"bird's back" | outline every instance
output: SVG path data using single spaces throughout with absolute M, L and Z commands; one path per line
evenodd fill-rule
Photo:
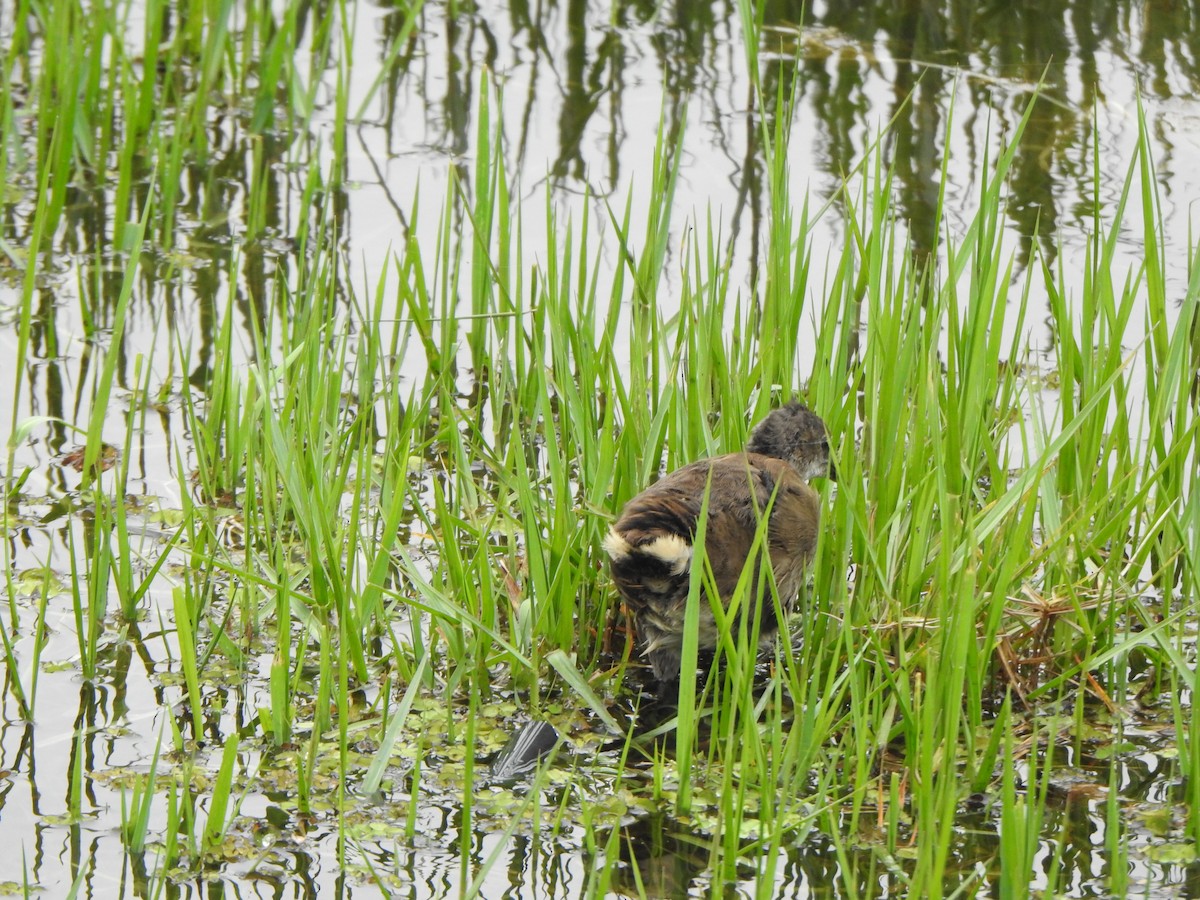
M 820 511 L 819 496 L 788 463 L 776 458 L 750 453 L 736 453 L 692 463 L 665 476 L 629 502 L 605 540 L 613 580 L 645 636 L 647 652 L 658 674 L 660 666 L 654 654 L 656 647 L 676 656 L 682 641 L 683 618 L 694 555 L 693 545 L 706 489 L 709 497 L 705 545 L 719 595 L 726 607 L 751 552 L 761 517 L 770 507 L 767 542 L 780 600 L 786 608 L 794 601 L 816 546 Z M 700 647 L 715 646 L 717 635 L 707 602 L 701 608 Z M 772 603 L 763 604 L 763 633 L 776 629 Z

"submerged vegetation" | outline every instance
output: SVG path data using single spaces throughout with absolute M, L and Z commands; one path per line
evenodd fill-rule
M 1004 134 L 960 231 L 937 210 L 921 232 L 942 236 L 936 253 L 916 252 L 893 205 L 893 168 L 879 142 L 821 208 L 790 187 L 788 91 L 758 98 L 770 203 L 759 272 L 745 288 L 715 212 L 671 222 L 680 156 L 665 126 L 639 190 L 659 200 L 639 219 L 631 202 L 588 200 L 580 217 L 564 216 L 549 194 L 537 228 L 522 214 L 494 116 L 499 94 L 481 78 L 473 162 L 453 172 L 446 196 L 420 196 L 376 281 L 356 283 L 342 238 L 346 138 L 356 113 L 340 77 L 328 144 L 296 139 L 287 157 L 302 212 L 294 234 L 278 234 L 263 157 L 242 161 L 255 176 L 246 195 L 221 194 L 214 108 L 266 146 L 314 115 L 315 71 L 350 68 L 348 22 L 249 8 L 233 28 L 231 3 L 182 10 L 150 0 L 136 48 L 126 46 L 129 7 L 22 3 L 0 85 L 0 181 L 30 229 L 1 232 L 14 398 L 4 468 L 3 835 L 26 852 L 18 885 L 74 890 L 120 871 L 126 896 L 155 896 L 193 878 L 272 879 L 311 887 L 306 858 L 384 890 L 500 896 L 515 882 L 540 895 L 667 896 L 738 889 L 760 896 L 1125 895 L 1200 859 L 1200 746 L 1192 733 L 1200 543 L 1198 392 L 1200 275 L 1193 236 L 1163 233 L 1150 140 L 1143 134 L 1119 192 L 1097 182 L 1084 272 L 1042 253 L 1018 271 L 999 225 L 1023 119 Z M 829 488 L 812 582 L 772 660 L 754 659 L 754 623 L 735 613 L 708 677 L 681 683 L 677 709 L 643 697 L 599 546 L 616 510 L 666 468 L 744 444 L 749 424 L 788 397 L 801 396 L 828 422 L 840 482 Z M 492 777 L 487 764 L 525 720 L 552 722 L 563 742 L 530 776 L 514 783 Z M 71 208 L 99 192 L 93 253 L 64 285 L 59 251 Z M 27 744 L 62 741 L 61 807 L 15 813 L 39 793 Z M 117 814 L 117 826 L 61 873 L 40 857 L 49 833 L 67 842 Z M 43 682 L 66 668 L 82 698 L 68 735 L 43 733 L 63 699 Z M 173 326 L 177 285 L 191 278 L 209 287 L 196 336 Z M 236 248 L 201 264 L 179 249 L 181 229 Z M 833 220 L 844 239 L 830 259 L 813 259 L 813 226 Z M 67 352 L 87 355 L 81 382 L 63 386 L 48 363 Z M 758 71 L 755 13 L 742 9 L 749 71 Z M 1032 318 L 1043 303 L 1050 349 L 1031 347 Z M 1131 773 L 1149 757 L 1159 766 L 1150 798 Z M 402 54 L 420 4 L 407 10 L 389 58 Z M 1166 258 L 1187 255 L 1188 284 L 1171 285 Z M 1117 254 L 1131 234 L 1144 251 L 1132 269 Z

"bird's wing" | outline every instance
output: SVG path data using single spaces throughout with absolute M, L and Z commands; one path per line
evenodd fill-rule
M 723 599 L 732 595 L 751 550 L 760 518 L 770 504 L 772 512 L 768 540 L 773 562 L 793 544 L 775 523 L 792 527 L 796 505 L 816 496 L 785 461 L 755 454 L 734 454 L 696 462 L 670 473 L 629 502 L 615 526 L 608 545 L 613 576 L 619 590 L 635 607 L 650 602 L 673 604 L 686 600 L 692 560 L 692 547 L 706 489 L 710 492 L 705 546 L 718 590 Z M 772 502 L 777 485 L 780 493 Z

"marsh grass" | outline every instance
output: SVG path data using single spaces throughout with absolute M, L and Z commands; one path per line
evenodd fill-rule
M 1183 787 L 1188 836 L 1200 841 L 1200 743 L 1195 740 L 1194 626 L 1200 577 L 1196 375 L 1200 267 L 1178 297 L 1163 276 L 1180 237 L 1163 233 L 1145 134 L 1116 207 L 1097 206 L 1081 283 L 1046 254 L 1018 272 L 1001 239 L 1006 179 L 1027 118 L 1018 122 L 985 170 L 968 228 L 955 235 L 939 206 L 937 257 L 914 254 L 892 206 L 892 174 L 878 145 L 824 209 L 788 194 L 789 96 L 758 97 L 771 194 L 766 263 L 751 291 L 735 287 L 719 220 L 699 213 L 677 258 L 671 244 L 679 146 L 661 125 L 645 189 L 660 200 L 639 223 L 632 207 L 589 202 L 579 219 L 564 220 L 547 192 L 544 247 L 525 242 L 489 80 L 480 81 L 475 159 L 433 203 L 415 204 L 388 269 L 373 286 L 348 281 L 335 206 L 348 119 L 348 51 L 328 22 L 307 40 L 313 67 L 339 66 L 332 160 L 303 159 L 304 209 L 294 270 L 276 272 L 243 332 L 234 295 L 217 307 L 211 347 L 165 337 L 126 374 L 127 323 L 147 247 L 174 248 L 181 169 L 209 153 L 210 95 L 247 96 L 250 131 L 297 126 L 313 110 L 315 86 L 294 70 L 302 10 L 291 4 L 278 30 L 235 4 L 179 4 L 173 40 L 157 41 L 167 3 L 146 3 L 142 71 L 115 48 L 127 7 L 29 3 L 41 37 L 18 27 L 0 88 L 5 145 L 0 175 L 36 186 L 17 332 L 14 392 L 20 396 L 29 362 L 35 285 L 62 217 L 66 185 L 93 180 L 112 190 L 112 241 L 126 267 L 118 289 L 84 292 L 78 312 L 98 355 L 87 403 L 83 476 L 71 499 L 84 526 L 70 529 L 71 600 L 81 677 L 102 682 L 120 630 L 145 617 L 168 625 L 171 762 L 157 752 L 121 807 L 121 835 L 131 855 L 154 847 L 159 867 L 198 874 L 246 832 L 238 800 L 284 772 L 292 814 L 337 828 L 337 866 L 349 867 L 362 817 L 389 819 L 394 840 L 414 844 L 423 804 L 453 804 L 459 817 L 459 886 L 474 896 L 499 857 L 473 855 L 477 831 L 567 835 L 594 861 L 585 893 L 599 897 L 628 875 L 640 893 L 650 890 L 620 824 L 668 811 L 693 830 L 712 889 L 749 878 L 757 895 L 772 895 L 782 856 L 820 837 L 840 864 L 839 897 L 881 878 L 912 897 L 1053 892 L 1064 862 L 1049 793 L 1054 747 L 1101 740 L 1120 754 L 1121 718 L 1138 698 L 1166 696 L 1180 745 L 1171 781 Z M 653 736 L 630 727 L 630 648 L 608 644 L 617 610 L 598 548 L 619 507 L 667 468 L 743 445 L 751 423 L 788 396 L 803 396 L 829 423 L 840 482 L 822 490 L 826 522 L 808 591 L 769 664 L 757 660 L 758 627 L 749 571 L 730 606 L 715 665 L 679 686 L 677 714 Z M 144 524 L 125 500 L 130 465 L 152 396 L 167 393 L 187 427 L 171 458 L 182 523 L 158 546 L 134 538 Z M 487 710 L 515 698 L 525 714 L 552 719 L 575 751 L 574 763 L 541 768 L 521 800 L 497 813 L 485 770 L 488 751 L 516 720 Z M 27 722 L 39 719 L 39 648 L 26 656 L 5 631 L 6 689 Z M 1108 889 L 1123 892 L 1131 826 L 1117 801 L 1115 765 L 1104 776 Z M 26 500 L 20 443 L 44 423 L 13 420 L 4 483 L 7 524 Z M 47 602 L 18 610 L 12 560 L 5 558 L 11 631 L 41 647 Z M 985 796 L 996 851 L 965 845 L 960 831 L 969 794 Z M 817 281 L 809 231 L 817 217 L 836 218 L 846 238 Z M 263 159 L 254 155 L 243 237 L 250 245 L 266 231 Z M 1033 294 L 1047 296 L 1054 350 L 1046 361 L 1026 345 Z M 79 728 L 67 785 L 70 817 L 82 815 L 89 776 Z M 1146 250 L 1139 268 L 1117 264 L 1117 235 L 1133 229 Z M 103 435 L 121 426 L 121 464 L 100 475 Z M 184 64 L 196 81 L 155 85 L 140 73 Z M 696 566 L 687 604 L 694 624 L 712 572 Z M 37 109 L 17 128 L 14 81 L 27 85 Z M 249 683 L 237 724 L 219 698 Z M 684 669 L 695 668 L 697 645 L 685 638 Z M 262 59 L 252 91 L 248 59 Z M 597 248 L 617 246 L 615 267 Z

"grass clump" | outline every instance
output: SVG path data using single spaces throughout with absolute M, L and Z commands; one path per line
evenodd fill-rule
M 1183 792 L 1189 840 L 1198 835 L 1193 649 L 1198 557 L 1196 342 L 1200 276 L 1193 265 L 1183 296 L 1170 295 L 1152 162 L 1144 134 L 1117 206 L 1096 214 L 1081 280 L 1047 257 L 1017 273 L 1002 240 L 1006 182 L 1025 119 L 986 168 L 967 230 L 955 235 L 938 207 L 939 255 L 914 254 L 892 205 L 893 175 L 877 146 L 823 209 L 788 194 L 789 99 L 762 118 L 771 192 L 766 264 L 742 291 L 716 217 L 696 218 L 677 258 L 669 241 L 680 157 L 663 127 L 645 189 L 661 200 L 642 223 L 624 206 L 588 202 L 566 220 L 547 194 L 543 246 L 527 245 L 487 80 L 481 83 L 474 166 L 456 174 L 431 227 L 420 203 L 379 282 L 363 288 L 348 280 L 337 207 L 349 95 L 338 94 L 332 165 L 308 160 L 300 178 L 305 211 L 295 262 L 261 279 L 252 305 L 227 287 L 203 343 L 164 337 L 126 372 L 128 315 L 138 300 L 147 242 L 162 252 L 178 246 L 180 171 L 209 156 L 207 95 L 250 95 L 246 126 L 265 137 L 295 122 L 276 108 L 282 84 L 303 114 L 314 101 L 293 68 L 302 10 L 290 7 L 279 30 L 229 4 L 206 6 L 164 46 L 151 39 L 165 5 L 147 7 L 146 62 L 193 59 L 195 86 L 141 80 L 123 53 L 73 57 L 66 37 L 45 45 L 37 97 L 85 96 L 69 136 L 40 110 L 30 138 L 13 132 L 10 68 L 0 97 L 6 141 L 29 152 L 3 164 L 39 185 L 17 329 L 17 394 L 30 360 L 38 250 L 59 234 L 64 184 L 115 179 L 113 239 L 127 265 L 111 304 L 103 284 L 84 296 L 78 315 L 97 344 L 79 481 L 70 495 L 71 606 L 80 675 L 90 683 L 118 677 L 121 645 L 149 620 L 166 651 L 151 679 L 165 705 L 170 745 L 133 784 L 118 833 L 131 855 L 157 848 L 162 873 L 191 878 L 248 842 L 244 799 L 270 788 L 287 822 L 270 862 L 299 851 L 298 822 L 326 827 L 339 868 L 391 885 L 368 847 L 386 839 L 417 852 L 432 809 L 454 809 L 457 883 L 465 895 L 481 891 L 498 853 L 477 854 L 477 834 L 522 832 L 591 862 L 587 892 L 655 888 L 632 831 L 688 845 L 674 854 L 713 891 L 744 881 L 770 895 L 786 858 L 837 859 L 836 892 L 855 896 L 888 886 L 923 898 L 985 891 L 1016 897 L 1062 884 L 1064 826 L 1050 800 L 1056 748 L 1104 750 L 1109 888 L 1120 892 L 1133 828 L 1115 799 L 1123 720 L 1147 704 L 1180 735 L 1169 778 Z M 716 664 L 659 721 L 634 689 L 599 546 L 613 514 L 665 468 L 743 445 L 750 425 L 778 400 L 800 394 L 829 422 L 840 481 L 828 501 L 812 587 L 769 667 L 755 659 L 757 598 L 737 596 Z M 168 454 L 175 523 L 147 540 L 149 517 L 126 501 L 131 461 L 149 409 L 174 404 L 185 433 Z M 46 713 L 36 684 L 48 605 L 21 608 L 10 564 L 5 690 L 27 722 Z M 569 749 L 537 770 L 527 793 L 489 782 L 485 762 L 525 715 L 553 722 Z M 234 286 L 268 232 L 262 155 L 247 204 L 245 254 L 225 257 L 222 279 Z M 8 526 L 33 506 L 17 459 L 23 439 L 54 421 L 18 422 L 14 413 L 4 484 Z M 119 23 L 111 8 L 84 23 L 74 5 L 35 6 L 66 34 L 113 46 Z M 71 821 L 84 815 L 90 779 L 78 726 L 68 787 Z M 1032 296 L 1047 297 L 1052 354 L 1042 358 L 1027 343 Z M 827 261 L 812 260 L 813 224 L 833 218 L 846 239 Z M 1119 271 L 1115 236 L 1136 226 L 1146 251 L 1138 268 Z M 341 53 L 332 26 L 309 39 L 314 67 Z M 105 432 L 121 420 L 119 465 L 104 472 Z M 251 92 L 246 60 L 258 54 L 264 72 Z M 24 29 L 13 52 L 33 65 Z M 691 613 L 705 600 L 698 566 Z M 175 259 L 153 272 L 178 280 Z M 31 655 L 8 634 L 34 637 Z

